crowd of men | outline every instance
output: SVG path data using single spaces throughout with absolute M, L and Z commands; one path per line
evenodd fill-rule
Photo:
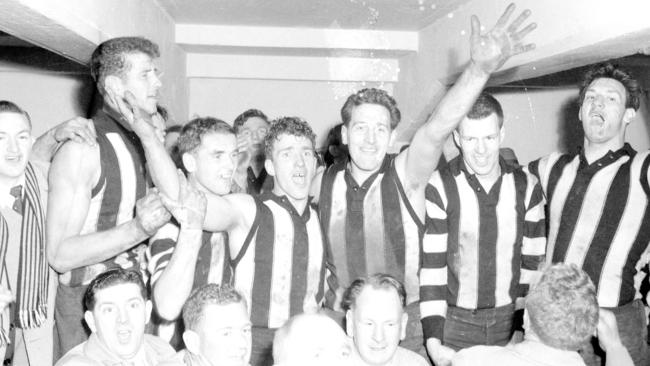
M 504 112 L 498 101 L 483 90 L 490 76 L 510 58 L 534 47 L 523 42 L 536 24 L 524 25 L 531 13 L 527 10 L 510 22 L 515 7 L 511 4 L 492 29 L 484 32 L 477 17 L 471 17 L 470 62 L 402 152 L 389 154 L 401 116 L 395 100 L 382 89 L 363 89 L 351 95 L 342 106 L 338 138 L 344 147 L 328 149 L 332 157 L 325 166 L 317 157 L 314 133 L 308 122 L 296 116 L 270 120 L 259 109 L 245 111 L 230 124 L 213 117 L 196 118 L 164 136 L 166 118 L 157 98 L 161 83 L 155 61 L 159 46 L 141 37 L 112 38 L 97 46 L 89 68 L 104 102 L 90 120 L 76 117 L 33 139 L 30 115 L 11 101 L 0 101 L 0 210 L 0 344 L 5 364 L 22 365 L 323 365 L 648 365 L 647 318 L 640 292 L 644 267 L 650 258 L 649 152 L 637 152 L 625 142 L 625 130 L 640 106 L 640 86 L 627 72 L 607 63 L 588 72 L 580 91 L 580 119 L 585 133 L 583 147 L 572 153 L 553 153 L 524 167 L 502 152 Z M 442 148 L 451 136 L 461 154 L 447 161 Z

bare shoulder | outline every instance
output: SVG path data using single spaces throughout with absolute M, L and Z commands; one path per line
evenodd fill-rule
M 73 141 L 67 141 L 56 153 L 50 167 L 49 174 L 49 180 L 51 188 L 55 187 L 57 181 L 61 181 L 83 183 L 93 186 L 99 179 L 101 171 L 100 153 L 99 147 Z

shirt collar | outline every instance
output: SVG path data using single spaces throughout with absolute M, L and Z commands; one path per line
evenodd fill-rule
M 123 128 L 130 132 L 134 132 L 133 131 L 129 122 L 116 110 L 109 104 L 105 101 L 102 107 L 102 111 L 113 120 L 116 122 Z
M 303 222 L 309 221 L 311 208 L 310 207 L 312 198 L 310 195 L 307 199 L 307 202 L 303 213 L 301 215 L 289 200 L 286 195 L 279 196 L 272 192 L 265 192 L 259 197 L 263 200 L 268 198 L 272 200 L 289 212 L 293 216 L 301 218 Z
M 449 170 L 454 176 L 458 176 L 463 171 L 468 177 L 476 174 L 469 172 L 469 171 L 461 154 L 453 159 L 448 164 Z M 501 157 L 499 157 L 500 172 L 500 176 L 511 173 L 519 167 L 515 163 L 511 163 L 507 161 Z
M 577 154 L 579 158 L 580 163 L 580 167 L 596 166 L 600 167 L 608 165 L 616 161 L 620 158 L 624 156 L 633 157 L 637 152 L 626 142 L 621 148 L 615 151 L 610 150 L 604 155 L 595 161 L 590 164 L 588 163 L 582 146 L 577 147 Z

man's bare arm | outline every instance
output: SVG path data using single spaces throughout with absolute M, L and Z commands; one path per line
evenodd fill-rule
M 182 308 L 192 289 L 199 251 L 202 245 L 202 227 L 204 220 L 206 208 L 206 200 L 204 195 L 195 188 L 188 185 L 184 178 L 180 180 L 180 192 L 178 201 L 163 199 L 165 205 L 180 225 L 178 236 L 169 262 L 153 286 L 153 296 L 157 311 L 162 318 L 171 321 L 176 319 L 180 315 Z M 150 245 L 156 245 L 155 241 Z
M 425 185 L 436 167 L 443 147 L 448 137 L 469 111 L 490 77 L 490 74 L 499 68 L 511 57 L 534 48 L 532 44 L 524 45 L 522 41 L 528 33 L 535 29 L 537 24 L 533 23 L 518 31 L 522 23 L 530 16 L 530 11 L 526 10 L 508 26 L 508 21 L 515 8 L 514 4 L 510 4 L 492 30 L 485 34 L 481 34 L 479 19 L 473 15 L 471 22 L 472 31 L 470 41 L 471 61 L 452 88 L 444 96 L 429 119 L 416 133 L 409 148 L 400 154 L 397 161 L 399 173 L 400 164 L 403 168 L 406 189 L 415 188 Z
M 100 171 L 100 162 L 99 147 L 71 142 L 67 142 L 57 153 L 50 168 L 49 179 L 50 191 L 48 201 L 47 227 L 48 259 L 50 264 L 56 271 L 63 273 L 84 266 L 99 263 L 123 252 L 146 239 L 169 219 L 169 215 L 158 198 L 153 193 L 138 202 L 138 216 L 127 222 L 105 231 L 79 235 L 87 216 L 91 199 L 91 191 L 99 179 Z

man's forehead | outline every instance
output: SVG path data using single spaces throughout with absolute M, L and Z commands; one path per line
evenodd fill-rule
M 244 129 L 254 129 L 267 128 L 269 124 L 269 123 L 260 117 L 254 117 L 256 116 L 248 118 L 243 124 L 242 127 Z
M 222 304 L 208 304 L 204 306 L 201 318 L 201 324 L 209 328 L 223 328 L 235 325 L 251 325 L 246 306 L 240 302 L 236 303 Z
M 604 78 L 598 78 L 592 81 L 587 88 L 587 91 L 592 90 L 603 89 L 603 90 L 625 94 L 626 90 L 624 85 L 619 81 L 615 79 L 611 78 L 607 78 L 603 77 Z
M 145 300 L 143 297 L 139 287 L 135 284 L 131 283 L 121 283 L 112 286 L 100 289 L 95 292 L 95 296 L 96 304 L 107 303 L 109 302 L 114 303 L 126 301 L 129 301 L 135 298 Z
M 295 149 L 301 149 L 299 150 L 307 149 L 314 150 L 314 145 L 310 139 L 305 136 L 302 136 L 285 133 L 281 133 L 283 134 L 278 135 L 274 142 L 274 150 Z
M 237 143 L 237 139 L 235 134 L 229 133 L 212 132 L 205 134 L 201 137 L 201 141 L 199 146 L 206 149 L 215 150 L 232 150 L 236 147 Z
M 31 126 L 30 122 L 24 114 L 11 111 L 2 111 L 0 114 L 0 131 L 5 131 L 9 129 L 17 129 L 31 131 Z

